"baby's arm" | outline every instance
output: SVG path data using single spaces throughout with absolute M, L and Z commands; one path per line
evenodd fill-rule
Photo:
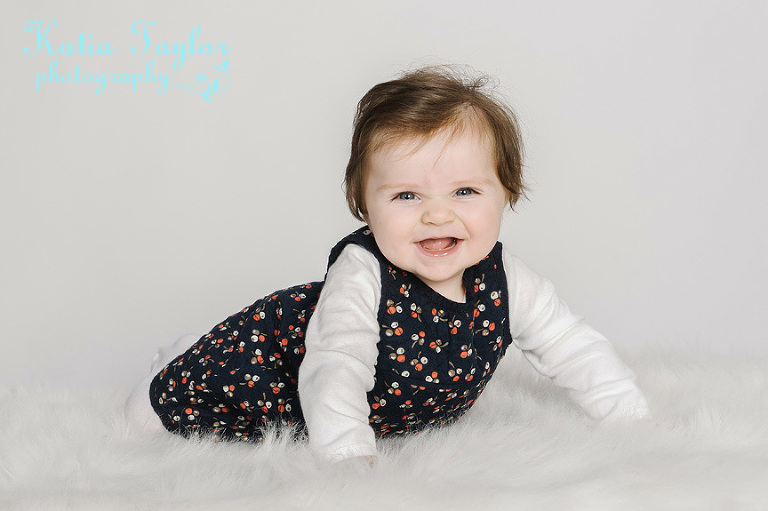
M 645 417 L 648 413 L 648 406 L 642 394 L 634 383 L 634 374 L 622 361 L 606 338 L 571 312 L 566 304 L 555 293 L 552 283 L 533 272 L 518 259 L 505 253 L 504 264 L 507 275 L 510 298 L 510 329 L 515 345 L 522 350 L 529 362 L 542 374 L 551 378 L 555 384 L 566 389 L 572 399 L 592 417 L 607 422 L 624 419 L 635 419 Z
M 366 393 L 373 388 L 376 361 L 378 353 L 379 328 L 377 318 L 380 296 L 380 270 L 378 261 L 364 248 L 354 245 L 348 245 L 329 269 L 318 303 L 307 330 L 305 356 L 299 371 L 299 395 L 308 430 L 310 447 L 323 457 L 335 461 L 356 457 L 376 457 L 375 434 L 367 421 L 370 411 Z

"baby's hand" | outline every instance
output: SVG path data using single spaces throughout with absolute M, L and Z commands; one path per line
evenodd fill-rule
M 369 469 L 374 467 L 376 462 L 376 456 L 357 456 L 353 457 L 347 458 L 338 462 L 338 466 L 357 468 L 365 468 Z
M 637 393 L 624 400 L 619 401 L 615 407 L 600 423 L 602 425 L 607 425 L 619 423 L 639 422 L 640 421 L 649 422 L 650 418 L 650 411 L 647 403 L 645 399 L 641 394 Z

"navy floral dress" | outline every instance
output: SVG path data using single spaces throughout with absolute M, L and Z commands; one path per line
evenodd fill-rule
M 350 243 L 361 245 L 375 255 L 380 264 L 382 285 L 378 317 L 380 328 L 374 387 L 367 395 L 370 408 L 369 422 L 378 436 L 418 431 L 430 425 L 443 425 L 455 420 L 471 407 L 486 385 L 511 342 L 508 323 L 507 283 L 502 263 L 501 243 L 497 243 L 488 256 L 463 272 L 467 303 L 457 303 L 441 296 L 413 275 L 392 265 L 380 254 L 369 228 L 363 227 L 340 241 L 331 252 L 328 266 L 332 265 L 343 249 Z M 323 282 L 314 282 L 278 291 L 259 300 L 220 323 L 156 375 L 150 387 L 151 404 L 167 430 L 187 435 L 195 431 L 236 439 L 259 439 L 267 425 L 303 425 L 303 417 L 297 391 L 298 370 L 305 352 L 304 335 L 322 288 Z

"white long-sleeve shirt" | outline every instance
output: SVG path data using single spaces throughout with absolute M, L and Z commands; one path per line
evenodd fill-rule
M 378 314 L 381 292 L 381 273 L 379 263 L 374 255 L 361 246 L 349 244 L 328 271 L 318 304 L 308 327 L 305 341 L 306 351 L 299 373 L 299 394 L 312 448 L 321 456 L 335 461 L 352 457 L 376 455 L 375 434 L 368 421 L 370 410 L 366 394 L 373 388 L 380 333 Z M 571 312 L 567 305 L 556 295 L 552 283 L 536 274 L 515 257 L 503 252 L 503 264 L 507 279 L 509 299 L 509 326 L 513 341 L 536 370 L 567 390 L 571 399 L 595 419 L 606 421 L 644 417 L 648 412 L 646 401 L 634 382 L 634 374 L 620 359 L 607 339 Z

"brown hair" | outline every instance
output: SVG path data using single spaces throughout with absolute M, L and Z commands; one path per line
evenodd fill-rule
M 525 194 L 522 167 L 523 148 L 520 132 L 515 114 L 508 106 L 494 98 L 486 90 L 489 81 L 487 77 L 468 78 L 447 67 L 431 67 L 409 72 L 394 80 L 378 84 L 369 90 L 359 102 L 355 118 L 350 157 L 346 170 L 344 184 L 348 205 L 353 215 L 362 221 L 365 210 L 363 200 L 365 167 L 370 156 L 383 146 L 391 142 L 410 137 L 428 139 L 442 129 L 451 127 L 456 131 L 462 130 L 469 124 L 479 125 L 486 133 L 495 157 L 498 177 L 509 194 L 510 208 Z

